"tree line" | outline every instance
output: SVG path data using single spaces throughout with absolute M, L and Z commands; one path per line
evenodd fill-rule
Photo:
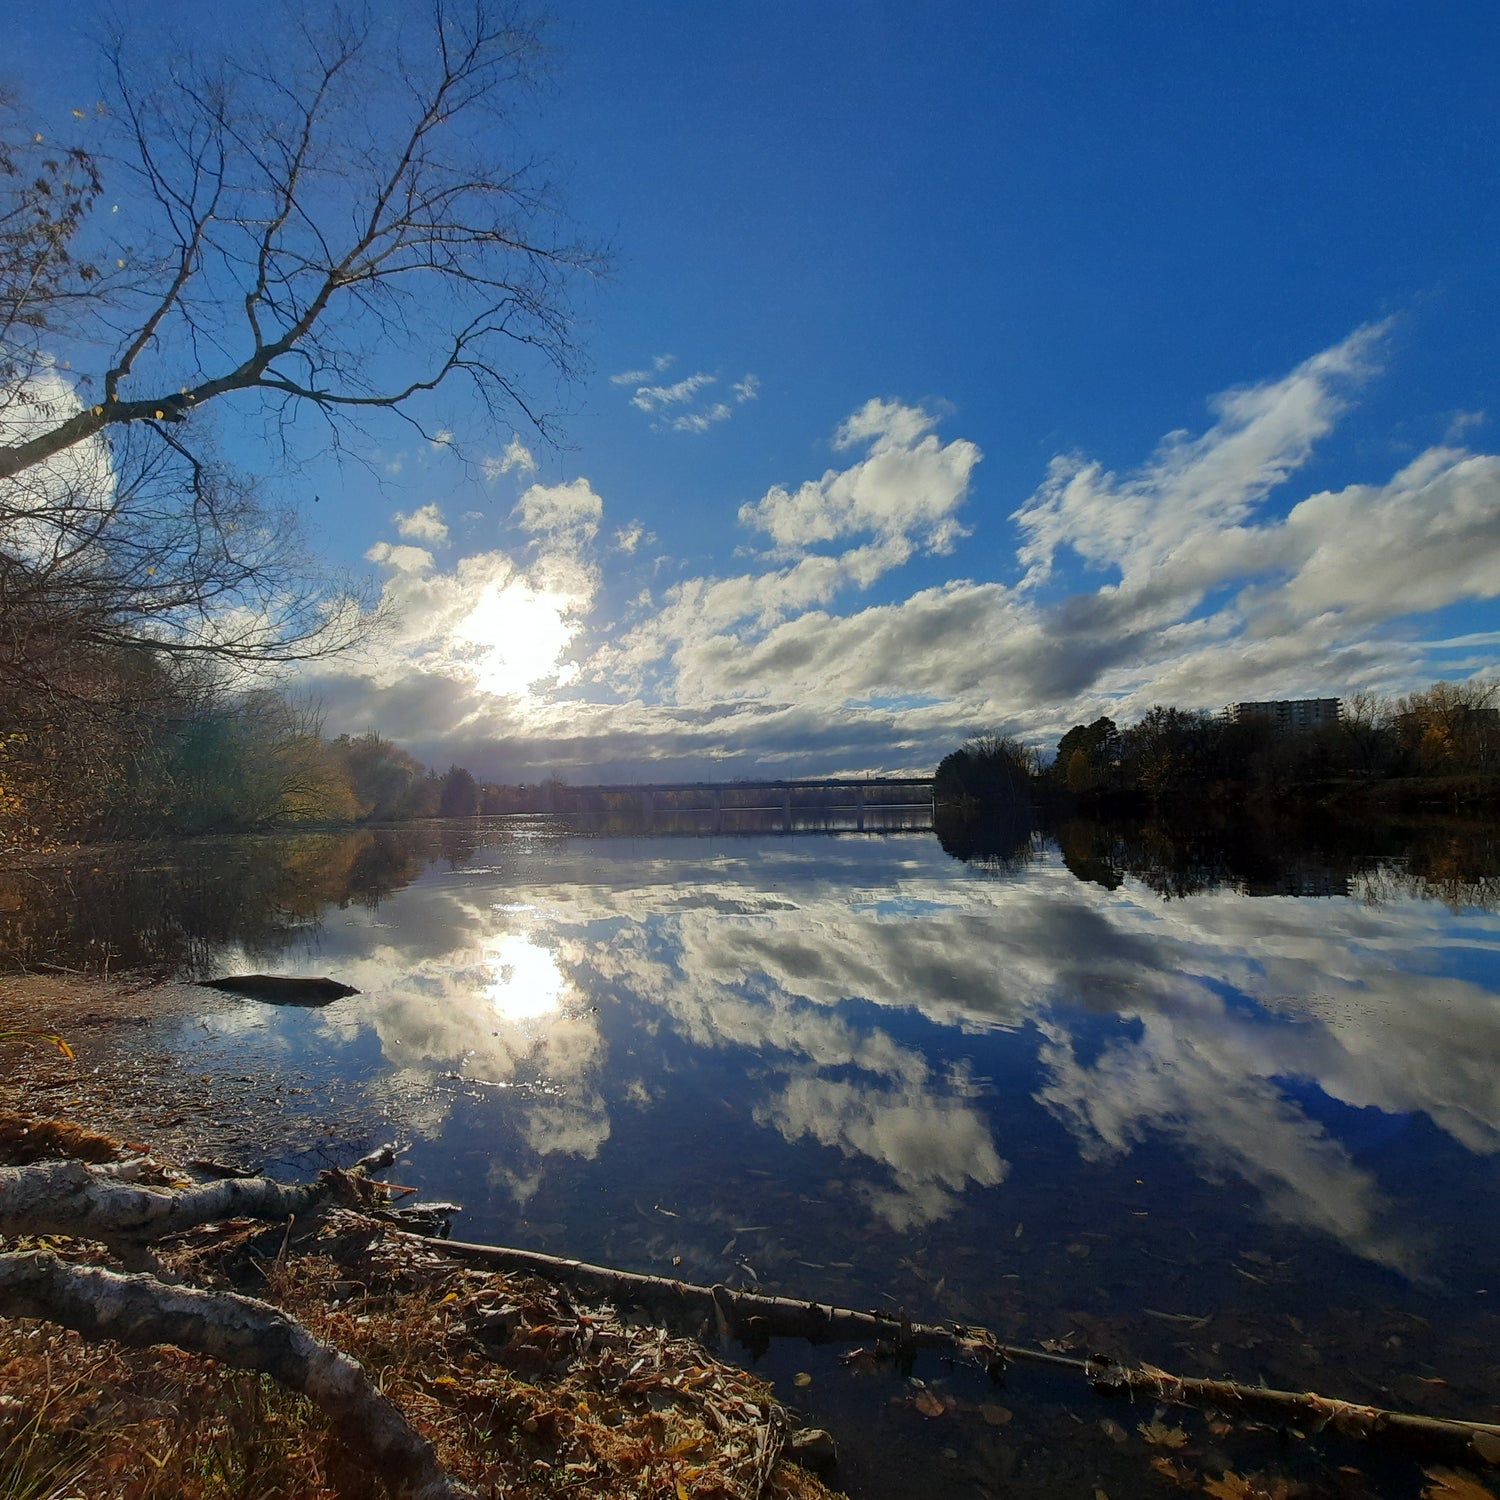
M 1500 683 L 1474 680 L 1457 683 L 1441 681 L 1422 691 L 1391 699 L 1363 693 L 1342 701 L 1337 721 L 1303 731 L 1280 730 L 1270 719 L 1252 714 L 1236 716 L 1158 705 L 1123 730 L 1109 716 L 1073 726 L 1062 736 L 1050 761 L 1015 738 L 981 735 L 945 757 L 935 772 L 935 793 L 940 805 L 972 809 L 1070 798 L 1088 801 L 1158 802 L 1178 798 L 1234 800 L 1248 795 L 1273 800 L 1309 793 L 1492 801 L 1500 796 Z
M 485 783 L 457 764 L 439 773 L 376 732 L 325 738 L 319 714 L 270 689 L 229 696 L 208 692 L 188 696 L 157 682 L 155 692 L 122 704 L 118 696 L 106 708 L 68 704 L 48 722 L 35 703 L 21 707 L 0 737 L 0 847 L 37 847 L 59 842 L 141 836 L 206 834 L 472 815 L 517 810 L 517 790 Z

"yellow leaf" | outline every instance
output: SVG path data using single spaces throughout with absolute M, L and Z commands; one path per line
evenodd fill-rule
M 1149 1443 L 1174 1449 L 1184 1447 L 1189 1439 L 1186 1432 L 1183 1428 L 1169 1426 L 1158 1419 L 1154 1419 L 1149 1423 L 1139 1423 L 1137 1429 Z
M 800 1388 L 809 1386 L 812 1382 L 812 1377 L 810 1373 L 806 1372 L 797 1372 L 792 1379 L 795 1386 Z
M 1151 1467 L 1181 1487 L 1192 1487 L 1194 1480 L 1193 1472 L 1184 1465 L 1172 1459 L 1159 1455 L 1151 1458 Z
M 450 1291 L 441 1301 L 439 1305 L 444 1305 L 459 1300 L 457 1292 Z M 154 573 L 154 568 L 150 568 L 147 573 Z
M 984 1403 L 979 1406 L 979 1411 L 986 1424 L 993 1426 L 1002 1426 L 1008 1424 L 1012 1419 L 1012 1411 L 1002 1406 L 988 1403 Z
M 1247 1500 L 1253 1493 L 1249 1481 L 1232 1471 L 1226 1470 L 1219 1479 L 1204 1478 L 1204 1491 L 1216 1500 Z
M 676 1483 L 676 1491 L 678 1500 L 690 1500 L 690 1495 L 683 1482 L 679 1479 Z

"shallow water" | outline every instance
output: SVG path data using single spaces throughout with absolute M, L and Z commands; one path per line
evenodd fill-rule
M 1500 926 L 1484 877 L 1444 885 L 1399 858 L 1303 859 L 1245 875 L 1198 852 L 1186 862 L 1075 826 L 1058 842 L 1022 833 L 960 861 L 932 833 L 597 836 L 542 819 L 281 841 L 226 841 L 73 873 L 75 921 L 54 891 L 55 929 L 12 921 L 7 944 L 199 974 L 261 969 L 333 975 L 363 992 L 315 1011 L 231 1004 L 158 1037 L 194 1072 L 279 1071 L 310 1090 L 357 1085 L 372 1139 L 397 1131 L 413 1144 L 398 1176 L 465 1207 L 453 1232 L 616 1265 L 983 1324 L 1021 1340 L 1050 1339 L 1165 1366 L 1494 1421 L 1500 1389 L 1492 1304 L 1500 1295 Z M 790 1399 L 854 1437 L 853 1485 L 861 1494 L 1167 1492 L 1176 1481 L 1148 1461 L 1165 1455 L 1192 1475 L 1312 1464 L 1301 1452 L 1246 1450 L 1187 1417 L 1188 1447 L 1154 1450 L 1135 1429 L 1151 1411 L 1111 1410 L 1073 1388 L 1018 1373 L 1001 1397 L 938 1366 L 916 1372 L 967 1403 L 1004 1401 L 1014 1418 L 997 1427 L 960 1408 L 932 1421 L 915 1413 L 899 1376 L 849 1376 L 827 1354 L 777 1348 L 766 1365 Z M 1416 1474 L 1340 1449 L 1332 1461 L 1365 1468 L 1381 1492 L 1415 1491 Z M 99 924 L 143 902 L 129 935 Z M 166 890 L 181 895 L 173 915 L 142 913 Z M 1315 1487 L 1336 1484 L 1327 1463 L 1302 1474 Z M 1129 1432 L 1122 1445 L 1097 1424 L 1113 1417 Z

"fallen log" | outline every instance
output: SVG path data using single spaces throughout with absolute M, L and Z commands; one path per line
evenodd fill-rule
M 304 1326 L 267 1303 L 238 1294 L 169 1286 L 152 1277 L 70 1264 L 47 1252 L 0 1254 L 0 1315 L 46 1319 L 93 1339 L 108 1339 L 137 1348 L 167 1343 L 241 1369 L 262 1372 L 314 1401 L 349 1448 L 377 1473 L 398 1480 L 415 1500 L 458 1500 L 473 1493 L 450 1478 L 438 1464 L 432 1445 L 412 1428 L 400 1410 L 381 1393 L 357 1362 L 314 1337 Z
M 471 1264 L 536 1274 L 623 1303 L 713 1318 L 724 1332 L 757 1353 L 774 1337 L 799 1337 L 815 1343 L 872 1339 L 894 1358 L 908 1358 L 919 1350 L 932 1350 L 975 1362 L 998 1379 L 1012 1362 L 1044 1365 L 1079 1373 L 1095 1393 L 1217 1411 L 1227 1417 L 1251 1418 L 1339 1436 L 1424 1456 L 1475 1465 L 1500 1466 L 1500 1424 L 1438 1418 L 1339 1400 L 1314 1393 L 1278 1390 L 1231 1381 L 1180 1377 L 1148 1365 L 1126 1366 L 1101 1355 L 1076 1356 L 1003 1342 L 977 1325 L 914 1323 L 901 1314 L 868 1311 L 629 1272 L 531 1251 L 412 1235 L 427 1248 Z
M 323 1172 L 313 1184 L 287 1185 L 263 1177 L 224 1179 L 186 1189 L 144 1186 L 106 1176 L 77 1161 L 59 1161 L 0 1169 L 0 1233 L 7 1236 L 60 1234 L 100 1241 L 112 1247 L 144 1245 L 207 1222 L 244 1217 L 281 1220 L 306 1214 L 331 1201 L 355 1207 L 361 1200 L 359 1174 L 336 1171 Z

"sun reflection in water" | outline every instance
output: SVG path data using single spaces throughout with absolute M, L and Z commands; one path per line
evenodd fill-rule
M 506 935 L 492 943 L 486 957 L 486 966 L 495 978 L 483 988 L 499 1017 L 512 1022 L 534 1020 L 560 1010 L 566 982 L 554 954 L 529 938 L 517 935 Z

